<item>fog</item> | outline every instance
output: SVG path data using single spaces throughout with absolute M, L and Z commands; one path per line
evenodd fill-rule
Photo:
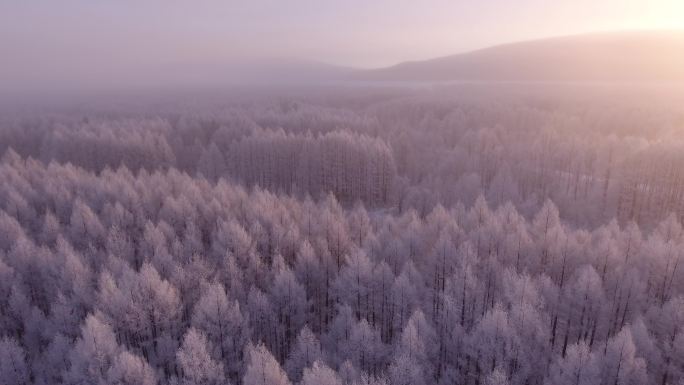
M 468 51 L 502 43 L 545 37 L 605 30 L 683 28 L 681 3 L 673 0 L 650 1 L 647 10 L 639 0 L 613 0 L 600 2 L 580 1 L 549 4 L 533 0 L 512 2 L 497 0 L 474 2 L 430 1 L 426 3 L 383 1 L 283 1 L 263 0 L 246 2 L 207 0 L 189 2 L 151 0 L 135 1 L 89 1 L 5 0 L 0 5 L 0 46 L 3 62 L 0 68 L 0 82 L 3 92 L 42 92 L 46 91 L 119 89 L 159 86 L 197 86 L 284 79 L 273 67 L 280 67 L 282 61 L 320 62 L 343 67 L 364 68 L 384 67 L 408 60 L 422 60 Z M 507 22 L 502 24 L 496 15 L 506 15 Z M 250 71 L 255 67 L 267 67 L 269 71 Z

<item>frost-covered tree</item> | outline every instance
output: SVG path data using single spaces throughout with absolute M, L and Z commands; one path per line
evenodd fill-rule
M 311 367 L 304 368 L 302 381 L 301 381 L 300 385 L 341 385 L 344 383 L 336 372 L 319 361 L 315 361 Z
M 636 356 L 636 350 L 630 330 L 625 328 L 609 340 L 600 364 L 601 370 L 601 375 L 603 383 L 610 383 L 622 385 L 633 384 L 643 384 L 647 382 L 646 365 L 644 359 Z
M 309 327 L 305 325 L 300 331 L 297 337 L 295 344 L 289 354 L 285 364 L 285 370 L 287 371 L 289 378 L 296 382 L 300 380 L 304 369 L 313 365 L 315 362 L 323 360 L 323 354 L 319 340 Z
M 107 383 L 115 385 L 153 385 L 157 384 L 157 378 L 154 371 L 143 358 L 126 351 L 122 351 L 115 359 L 113 364 L 109 369 L 107 373 Z
M 240 369 L 244 347 L 249 339 L 251 333 L 247 318 L 243 315 L 238 302 L 229 300 L 222 286 L 216 282 L 209 285 L 195 307 L 192 319 L 192 324 L 195 328 L 204 332 L 209 340 L 214 342 L 213 357 L 223 363 L 231 378 L 237 378 Z
M 562 385 L 566 384 L 585 385 L 601 383 L 600 374 L 601 369 L 596 356 L 590 349 L 587 343 L 581 342 L 582 343 L 572 345 L 568 347 L 566 355 L 557 357 L 556 361 L 551 366 L 548 377 L 545 382 L 548 384 L 555 384 Z
M 88 383 L 95 384 L 106 383 L 107 374 L 114 364 L 118 356 L 121 351 L 121 347 L 117 344 L 116 337 L 110 325 L 100 320 L 98 316 L 92 314 L 87 316 L 85 322 L 81 328 L 81 335 L 74 345 L 68 356 L 70 365 L 68 370 L 64 376 L 64 382 L 68 384 L 79 384 Z
M 209 353 L 208 342 L 204 334 L 193 328 L 188 330 L 183 339 L 183 343 L 176 354 L 176 358 L 181 374 L 179 378 L 179 383 L 186 385 L 196 384 L 207 385 L 216 385 L 227 384 L 223 371 L 223 365 L 219 362 L 214 360 Z
M 278 362 L 263 344 L 256 346 L 248 345 L 246 354 L 247 358 L 246 364 L 247 366 L 243 380 L 243 385 L 291 385 L 287 375 Z

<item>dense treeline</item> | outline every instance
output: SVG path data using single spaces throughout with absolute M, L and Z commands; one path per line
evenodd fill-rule
M 247 185 L 257 185 L 273 191 L 284 190 L 290 192 L 294 190 L 315 196 L 329 191 L 343 202 L 363 201 L 373 206 L 391 202 L 391 194 L 396 172 L 393 156 L 388 146 L 379 139 L 371 139 L 365 136 L 360 137 L 346 132 L 333 132 L 317 137 L 286 134 L 281 130 L 277 132 L 260 133 L 241 139 L 230 147 L 230 174 Z M 200 171 L 214 179 L 226 173 L 221 170 L 211 170 L 212 165 L 217 163 L 213 158 L 218 159 L 218 164 L 222 164 L 220 151 L 213 143 L 209 149 L 209 159 L 200 164 Z
M 67 162 L 96 171 L 123 165 L 132 170 L 176 167 L 189 172 L 201 174 L 214 182 L 221 177 L 236 179 L 250 186 L 255 185 L 274 190 L 295 191 L 316 196 L 324 192 L 332 192 L 343 202 L 363 201 L 373 205 L 389 203 L 396 173 L 392 152 L 382 140 L 343 131 L 324 133 L 287 134 L 282 130 L 262 130 L 256 126 L 250 131 L 224 127 L 216 129 L 214 124 L 197 123 L 197 130 L 173 130 L 167 121 L 156 119 L 96 122 L 77 122 L 75 126 L 52 123 L 31 125 L 27 131 L 23 123 L 2 131 L 0 135 L 3 150 L 10 148 L 45 161 Z M 210 137 L 205 142 L 199 141 L 203 133 Z M 206 125 L 215 128 L 202 132 Z
M 48 110 L 40 113 L 8 114 L 1 120 L 0 154 L 10 147 L 24 157 L 73 164 L 96 172 L 124 165 L 132 171 L 174 168 L 215 181 L 219 177 L 276 192 L 288 192 L 302 198 L 332 191 L 345 206 L 361 200 L 370 207 L 385 206 L 416 209 L 423 217 L 438 203 L 448 207 L 460 202 L 470 206 L 481 192 L 493 207 L 510 202 L 529 219 L 548 198 L 558 206 L 562 218 L 578 226 L 596 227 L 617 218 L 622 226 L 632 221 L 650 230 L 671 213 L 684 219 L 684 145 L 681 127 L 684 117 L 680 104 L 664 102 L 647 91 L 620 90 L 621 94 L 589 97 L 586 89 L 580 89 L 581 96 L 571 97 L 553 91 L 518 93 L 498 89 L 486 92 L 473 89 L 434 92 L 345 90 L 326 93 L 305 92 L 285 97 L 258 95 L 206 101 L 128 104 L 107 103 L 65 112 Z
M 7 152 L 0 167 L 0 276 L 1 377 L 5 383 L 128 384 L 182 383 L 287 384 L 454 384 L 675 384 L 682 380 L 684 333 L 684 270 L 679 266 L 684 245 L 684 233 L 677 217 L 671 214 L 651 232 L 642 232 L 634 222 L 621 227 L 615 220 L 590 232 L 562 224 L 556 206 L 549 201 L 528 221 L 510 203 L 493 210 L 481 196 L 470 206 L 436 207 L 423 218 L 414 209 L 398 213 L 368 212 L 361 203 L 346 211 L 331 194 L 317 201 L 259 190 L 250 191 L 222 180 L 215 184 L 173 169 L 132 172 L 125 167 L 94 173 L 72 165 L 46 164 Z
M 681 107 L 643 101 L 562 98 L 546 94 L 463 94 L 440 90 L 308 91 L 284 97 L 258 95 L 179 102 L 114 104 L 54 110 L 2 113 L 0 127 L 0 385 L 49 384 L 419 385 L 438 384 L 602 385 L 681 384 L 684 380 L 684 149 Z

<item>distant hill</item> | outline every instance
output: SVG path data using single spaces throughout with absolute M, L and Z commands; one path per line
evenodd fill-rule
M 358 80 L 381 81 L 484 81 L 557 82 L 656 83 L 684 83 L 684 32 L 623 32 L 570 36 L 506 44 L 461 54 L 422 61 L 407 62 L 386 68 L 355 72 L 354 77 Z

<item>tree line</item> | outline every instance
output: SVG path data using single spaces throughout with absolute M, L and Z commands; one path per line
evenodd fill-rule
M 0 117 L 0 154 L 11 148 L 23 157 L 70 164 L 97 172 L 123 165 L 133 171 L 175 168 L 194 176 L 201 174 L 213 182 L 221 178 L 251 187 L 256 185 L 274 192 L 286 192 L 302 198 L 331 192 L 347 207 L 360 200 L 368 207 L 414 209 L 424 218 L 438 203 L 448 208 L 460 201 L 469 207 L 481 193 L 494 208 L 510 202 L 529 220 L 548 198 L 556 204 L 564 221 L 592 229 L 616 218 L 622 227 L 633 221 L 649 231 L 673 212 L 681 222 L 684 217 L 684 144 L 681 133 L 682 112 L 680 105 L 640 93 L 635 100 L 632 94 L 595 96 L 585 92 L 573 98 L 567 90 L 518 93 L 506 89 L 498 92 L 460 89 L 429 91 L 335 90 L 319 93 L 309 92 L 261 96 L 247 95 L 187 102 L 109 103 L 91 105 L 74 110 L 47 110 L 7 113 Z

